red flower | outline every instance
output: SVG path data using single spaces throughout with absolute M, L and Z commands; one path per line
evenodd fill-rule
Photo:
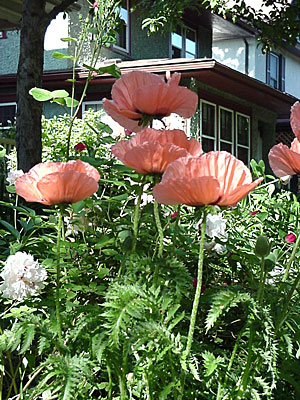
M 75 150 L 80 152 L 84 150 L 84 148 L 85 150 L 87 146 L 83 143 L 81 142 L 80 142 L 74 146 L 74 148 Z
M 128 129 L 125 129 L 125 134 L 126 136 L 130 136 L 133 132 Z
M 255 211 L 250 212 L 250 215 L 253 216 L 257 214 L 259 212 L 257 210 Z
M 169 164 L 180 157 L 185 157 L 189 155 L 199 156 L 202 152 L 201 144 L 197 140 L 193 139 L 188 140 L 184 131 L 178 130 L 158 130 L 147 128 L 137 134 L 129 140 L 122 140 L 112 146 L 112 151 L 113 155 L 123 162 L 127 166 L 142 174 L 163 173 Z
M 97 1 L 94 1 L 93 6 L 94 8 L 98 8 L 99 7 Z
M 138 132 L 145 128 L 139 124 L 143 114 L 157 118 L 162 118 L 171 114 L 175 113 L 185 118 L 190 118 L 194 113 L 196 109 L 198 101 L 198 97 L 195 93 L 188 89 L 179 85 L 181 74 L 175 72 L 166 84 L 161 76 L 142 71 L 133 71 L 121 76 L 114 84 L 111 93 L 113 102 L 103 98 L 103 106 L 106 112 L 110 116 L 123 127 L 131 131 Z M 149 125 L 151 118 L 150 118 L 147 125 Z
M 22 197 L 28 202 L 38 202 L 47 205 L 75 203 L 88 197 L 98 190 L 98 182 L 100 176 L 97 170 L 89 164 L 80 160 L 65 162 L 46 162 L 35 165 L 30 171 L 19 178 L 16 183 L 16 193 Z
M 176 218 L 178 214 L 176 210 L 171 216 L 172 219 L 175 219 Z
M 292 243 L 296 241 L 296 237 L 293 233 L 289 233 L 285 238 L 287 243 Z
M 264 178 L 259 178 L 253 182 L 250 170 L 244 164 L 229 153 L 222 151 L 213 151 L 197 157 L 183 157 L 176 160 L 169 165 L 164 174 L 160 183 L 154 187 L 153 192 L 154 197 L 159 203 L 166 204 L 184 204 L 192 206 L 211 205 L 217 204 L 221 206 L 234 206 L 261 182 Z
M 198 279 L 196 276 L 193 281 L 193 286 L 196 290 L 197 287 Z M 206 287 L 202 284 L 201 288 L 201 292 L 204 292 L 206 289 Z

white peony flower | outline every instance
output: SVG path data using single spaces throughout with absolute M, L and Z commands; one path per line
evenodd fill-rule
M 10 185 L 15 185 L 16 182 L 19 177 L 20 177 L 25 174 L 24 173 L 22 170 L 10 170 L 8 173 L 6 180 L 8 181 Z
M 22 300 L 26 297 L 36 295 L 38 291 L 44 288 L 44 284 L 43 282 L 47 277 L 47 271 L 35 261 L 32 256 L 23 252 L 18 252 L 14 255 L 10 255 L 7 260 L 3 270 L 0 275 L 5 281 L 0 285 L 0 290 L 3 296 L 4 297 L 16 300 Z

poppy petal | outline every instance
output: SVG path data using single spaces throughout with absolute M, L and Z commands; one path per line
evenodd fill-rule
M 38 190 L 37 185 L 37 181 L 31 175 L 27 173 L 17 179 L 15 186 L 16 188 L 16 193 L 20 196 L 24 198 L 27 202 L 42 202 L 43 197 L 40 191 Z
M 159 203 L 166 204 L 184 204 L 192 206 L 196 206 L 212 204 L 216 203 L 219 198 L 220 190 L 219 182 L 214 177 L 199 177 L 192 179 L 186 179 L 182 178 L 178 179 L 170 179 L 155 186 L 153 190 L 153 196 Z
M 143 174 L 158 173 L 163 173 L 166 169 L 169 164 L 178 158 L 188 156 L 187 150 L 179 147 L 175 145 L 169 143 L 162 145 L 158 142 L 148 142 L 144 144 L 137 147 L 135 147 L 125 154 L 124 159 L 124 164 L 134 169 L 138 172 Z
M 290 149 L 284 144 L 280 143 L 272 147 L 269 153 L 269 163 L 273 171 L 276 176 L 281 177 L 288 175 L 292 175 L 300 173 L 300 154 Z
M 50 205 L 68 203 L 75 203 L 88 197 L 98 190 L 98 183 L 92 178 L 84 174 L 77 171 L 68 170 L 64 172 L 57 172 L 49 174 L 44 177 L 36 184 L 44 199 L 44 204 Z
M 141 126 L 139 126 L 139 121 L 128 118 L 128 117 L 124 116 L 124 112 L 123 110 L 123 114 L 118 107 L 113 103 L 106 99 L 103 99 L 103 107 L 106 113 L 110 116 L 123 127 L 130 130 L 130 131 L 137 132 L 141 131 L 144 128 Z
M 290 116 L 290 122 L 292 129 L 293 133 L 294 133 L 298 140 L 300 140 L 300 104 L 298 101 L 292 106 Z
M 221 198 L 216 204 L 222 206 L 235 206 L 240 200 L 248 195 L 250 191 L 252 191 L 257 185 L 263 181 L 263 178 L 260 178 L 251 183 L 243 185 L 236 188 L 235 190 L 224 196 L 224 194 Z

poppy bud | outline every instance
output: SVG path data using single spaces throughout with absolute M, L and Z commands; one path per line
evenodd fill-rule
M 257 237 L 255 248 L 255 254 L 260 257 L 265 257 L 269 255 L 270 251 L 270 244 L 267 236 L 261 235 Z

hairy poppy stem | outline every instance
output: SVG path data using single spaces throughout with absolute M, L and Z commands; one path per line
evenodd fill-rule
M 177 209 L 177 213 L 175 223 L 173 235 L 173 238 L 172 251 L 174 250 L 176 243 L 178 227 L 179 223 L 180 217 L 181 204 L 178 204 Z
M 62 343 L 62 326 L 61 322 L 60 305 L 60 297 L 59 293 L 60 289 L 60 277 L 61 273 L 60 262 L 60 248 L 61 236 L 63 220 L 63 206 L 59 205 L 60 209 L 59 214 L 58 228 L 57 239 L 57 253 L 56 274 L 56 294 L 55 298 L 56 312 L 58 335 L 59 342 Z
M 203 270 L 204 248 L 205 233 L 207 212 L 207 209 L 204 205 L 203 214 L 203 218 L 201 228 L 201 234 L 199 250 L 198 265 L 197 281 L 197 285 L 194 298 L 190 323 L 186 348 L 184 352 L 183 359 L 183 363 L 185 364 L 190 354 L 191 350 L 196 321 L 197 313 L 201 294 L 202 280 Z M 185 371 L 183 371 L 181 382 L 180 394 L 179 399 L 182 399 L 183 394 L 186 375 Z
M 159 212 L 159 204 L 155 199 L 154 201 L 154 214 L 155 222 L 157 227 L 159 239 L 159 244 L 158 257 L 161 257 L 163 252 L 163 229 L 161 223 Z M 159 177 L 157 174 L 154 179 L 154 183 L 155 185 L 159 183 Z
M 140 217 L 140 210 L 141 198 L 142 196 L 145 183 L 145 175 L 142 180 L 137 199 L 137 202 L 135 207 L 133 223 L 133 235 L 132 246 L 130 256 L 130 262 L 129 266 L 131 266 L 135 252 L 136 248 L 138 230 Z

